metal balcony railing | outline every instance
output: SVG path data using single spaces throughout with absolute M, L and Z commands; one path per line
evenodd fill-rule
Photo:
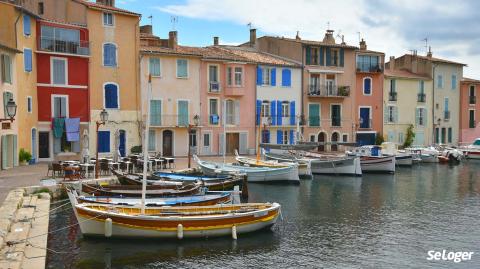
M 382 65 L 378 64 L 372 64 L 358 63 L 357 62 L 356 67 L 357 72 L 382 72 L 383 68 Z
M 450 120 L 450 111 L 444 111 L 444 119 L 445 121 Z
M 476 96 L 469 96 L 469 104 L 476 104 Z
M 89 42 L 80 40 L 78 41 L 74 41 L 64 40 L 47 37 L 40 37 L 40 50 L 52 52 L 63 53 L 82 55 L 90 55 L 90 51 Z
M 359 129 L 371 129 L 372 127 L 372 119 L 365 120 L 361 118 L 359 120 Z
M 397 92 L 389 92 L 389 101 L 397 101 Z
M 165 115 L 151 114 L 150 117 L 150 123 L 151 127 L 188 127 L 189 124 L 194 124 L 194 115 Z
M 350 87 L 348 86 L 327 85 L 311 84 L 310 84 L 308 88 L 308 95 L 314 97 L 348 97 L 350 94 Z
M 417 95 L 417 100 L 418 102 L 422 102 L 422 103 L 426 102 L 426 94 L 422 93 L 421 93 Z
M 218 82 L 210 81 L 209 84 L 209 92 L 212 93 L 219 93 L 220 91 L 220 83 Z

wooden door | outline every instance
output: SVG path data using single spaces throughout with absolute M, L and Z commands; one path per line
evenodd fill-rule
M 39 147 L 39 158 L 50 158 L 49 149 L 49 132 L 39 132 L 39 143 L 38 141 Z
M 239 149 L 239 133 L 227 133 L 226 136 L 226 150 L 227 148 L 226 154 L 232 155 L 233 153 L 234 155 L 234 151 Z
M 318 142 L 321 143 L 325 143 L 326 137 L 325 138 L 325 133 L 322 132 L 318 134 Z M 325 151 L 325 147 L 324 144 L 319 144 L 318 149 L 318 151 L 322 151 L 321 152 Z
M 165 156 L 173 156 L 173 134 L 171 130 L 164 130 L 163 133 L 162 155 Z

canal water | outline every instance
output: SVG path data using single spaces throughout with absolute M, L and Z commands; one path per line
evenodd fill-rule
M 282 205 L 283 219 L 271 230 L 240 236 L 237 241 L 227 238 L 176 241 L 154 240 L 112 240 L 83 238 L 77 226 L 54 233 L 49 236 L 48 268 L 245 268 L 323 268 L 480 268 L 480 162 L 468 161 L 458 166 L 427 164 L 410 168 L 398 168 L 396 175 L 365 175 L 361 178 L 317 176 L 312 180 L 302 180 L 301 185 L 271 185 L 249 184 L 250 202 L 276 201 Z M 444 251 L 473 251 L 472 260 L 455 263 L 451 261 L 427 261 L 429 250 Z M 50 231 L 76 223 L 72 209 L 51 215 Z

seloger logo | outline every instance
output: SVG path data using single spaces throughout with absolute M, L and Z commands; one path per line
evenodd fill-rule
M 429 250 L 427 254 L 428 254 L 427 260 L 432 260 L 437 261 L 441 260 L 446 261 L 453 261 L 454 263 L 458 263 L 464 261 L 468 261 L 472 259 L 472 254 L 473 256 L 474 252 L 446 252 L 448 251 L 444 250 L 441 252 L 433 250 Z

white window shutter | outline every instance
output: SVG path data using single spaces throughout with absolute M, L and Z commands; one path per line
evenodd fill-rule
M 239 145 L 239 154 L 247 154 L 247 133 L 243 133 L 245 132 L 239 134 L 240 138 Z
M 235 102 L 235 124 L 238 125 L 240 124 L 240 102 L 241 101 L 237 100 Z
M 218 147 L 219 149 L 218 154 L 221 155 L 223 154 L 224 150 L 223 144 L 224 142 L 224 134 L 222 133 L 220 134 L 219 135 L 219 147 Z

